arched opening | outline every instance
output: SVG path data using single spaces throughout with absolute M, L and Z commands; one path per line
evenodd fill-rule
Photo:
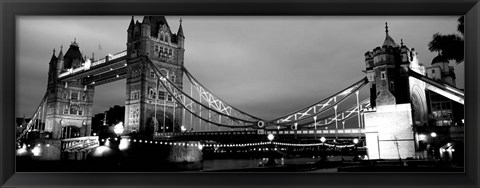
M 77 127 L 72 125 L 67 126 L 63 127 L 62 128 L 61 133 L 61 137 L 62 139 L 71 138 L 80 137 L 80 128 Z

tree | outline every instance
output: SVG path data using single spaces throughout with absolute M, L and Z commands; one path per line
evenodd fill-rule
M 434 34 L 432 41 L 429 42 L 428 47 L 429 45 L 429 50 L 433 52 L 438 52 L 442 56 L 448 60 L 453 60 L 458 64 L 464 61 L 464 41 L 463 37 L 464 33 L 464 15 L 457 20 L 458 22 L 457 31 L 461 32 L 461 36 L 457 34 L 451 34 L 445 35 L 438 33 Z

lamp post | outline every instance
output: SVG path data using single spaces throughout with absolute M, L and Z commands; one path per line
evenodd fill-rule
M 324 144 L 326 140 L 326 138 L 325 137 L 321 137 L 320 140 L 322 143 L 323 152 L 321 156 L 321 160 L 326 160 L 326 155 L 327 157 L 326 152 L 325 145 Z
M 432 137 L 431 141 L 431 145 L 433 157 L 435 159 L 436 152 L 435 149 L 435 137 L 437 137 L 437 133 L 433 132 L 429 135 Z
M 359 141 L 356 137 L 353 141 L 354 145 L 354 154 L 355 156 L 353 160 L 356 161 L 358 160 L 357 145 Z
M 115 144 L 115 148 L 117 159 L 117 165 L 120 165 L 120 161 L 121 157 L 120 150 L 121 136 L 124 131 L 124 129 L 123 122 L 119 122 L 119 123 L 115 125 L 113 130 L 117 137 L 115 139 L 116 143 Z
M 266 164 L 268 166 L 272 166 L 276 165 L 276 163 L 273 157 L 273 142 L 272 142 L 274 138 L 274 135 L 270 133 L 271 134 L 268 134 L 267 138 L 270 142 L 270 152 L 269 152 L 270 154 L 268 160 Z

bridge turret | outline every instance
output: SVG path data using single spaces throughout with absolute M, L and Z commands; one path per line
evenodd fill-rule
M 151 35 L 151 28 L 150 21 L 148 16 L 144 16 L 141 26 L 141 36 L 144 37 L 150 37 Z
M 162 131 L 161 128 L 165 127 L 164 131 L 168 132 L 179 131 L 181 122 L 177 117 L 181 117 L 182 112 L 174 107 L 174 101 L 172 97 L 167 95 L 166 91 L 156 81 L 157 76 L 147 61 L 151 61 L 160 71 L 181 88 L 182 86 L 183 71 L 179 65 L 183 65 L 184 53 L 184 36 L 182 27 L 180 26 L 178 35 L 172 33 L 165 16 L 144 16 L 141 24 L 137 22 L 133 28 L 133 32 L 130 26 L 128 30 L 129 34 L 129 39 L 127 43 L 127 72 L 127 80 L 126 93 L 127 97 L 125 112 L 125 133 L 136 133 L 152 136 L 154 131 Z M 156 104 L 155 99 L 156 94 L 162 96 Z M 165 102 L 165 106 L 162 110 L 159 106 L 160 102 Z M 173 118 L 176 122 L 170 122 Z M 132 19 L 129 24 L 132 25 Z M 162 119 L 168 119 L 164 122 Z M 160 124 L 165 126 L 159 127 Z
M 51 59 L 49 63 L 48 82 L 49 86 L 52 82 L 53 84 L 58 76 L 57 67 L 57 58 L 55 54 L 55 49 L 53 49 L 53 53 Z
M 180 22 L 179 28 L 177 34 L 177 39 L 179 47 L 183 49 L 184 47 L 184 43 L 185 37 L 183 31 L 182 24 L 182 20 L 181 18 L 179 22 Z
M 134 16 L 132 16 L 131 19 L 131 21 L 127 30 L 127 43 L 130 43 L 132 41 L 134 28 L 135 28 Z
M 62 72 L 63 72 L 64 68 L 64 60 L 63 49 L 63 45 L 61 45 L 60 50 L 58 57 L 57 63 L 56 65 L 57 77 L 58 79 L 58 75 Z
M 425 84 L 422 82 L 409 76 L 409 71 L 414 71 L 423 75 L 425 71 L 423 65 L 419 63 L 414 49 L 410 49 L 405 46 L 402 39 L 399 46 L 389 34 L 388 25 L 385 25 L 385 39 L 381 47 L 377 47 L 371 52 L 365 53 L 366 69 L 366 73 L 371 86 L 370 93 L 371 105 L 375 109 L 364 113 L 364 120 L 366 132 L 366 142 L 369 146 L 368 151 L 370 159 L 387 159 L 411 157 L 415 155 L 415 140 L 412 126 L 423 126 L 427 121 L 427 114 L 425 90 Z

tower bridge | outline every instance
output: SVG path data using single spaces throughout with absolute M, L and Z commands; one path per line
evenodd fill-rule
M 172 32 L 164 16 L 145 16 L 141 23 L 132 18 L 127 31 L 127 43 L 126 50 L 97 60 L 84 58 L 80 52 L 78 43 L 74 40 L 64 56 L 62 47 L 57 57 L 55 50 L 49 64 L 48 83 L 45 95 L 30 121 L 17 137 L 17 144 L 28 143 L 29 132 L 36 130 L 43 134 L 43 138 L 60 141 L 59 152 L 81 151 L 86 152 L 99 145 L 102 138 L 91 137 L 91 126 L 93 99 L 95 86 L 106 84 L 119 80 L 126 79 L 125 121 L 119 134 L 132 142 L 157 143 L 170 143 L 184 141 L 214 141 L 221 143 L 263 141 L 269 133 L 275 136 L 278 144 L 283 140 L 291 143 L 280 143 L 294 147 L 298 141 L 320 144 L 319 138 L 323 137 L 329 140 L 348 140 L 350 146 L 355 138 L 367 147 L 368 154 L 371 159 L 383 158 L 414 157 L 421 146 L 421 133 L 414 128 L 428 126 L 428 107 L 426 91 L 429 90 L 463 105 L 465 96 L 462 91 L 450 85 L 426 77 L 425 67 L 419 63 L 415 51 L 402 43 L 398 45 L 388 33 L 388 27 L 383 45 L 365 53 L 366 77 L 331 96 L 300 109 L 271 120 L 262 119 L 234 107 L 214 94 L 190 73 L 184 65 L 185 39 L 181 22 L 177 33 Z M 370 98 L 359 99 L 359 91 L 365 87 L 369 88 Z M 356 102 L 343 109 L 338 108 L 350 97 L 354 97 Z

